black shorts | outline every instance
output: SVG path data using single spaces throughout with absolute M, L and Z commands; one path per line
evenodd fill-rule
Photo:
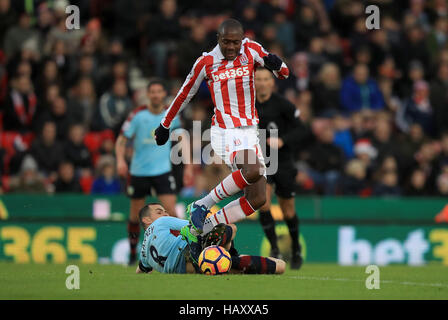
M 170 172 L 157 176 L 144 177 L 136 176 L 131 176 L 130 181 L 127 188 L 127 193 L 130 198 L 134 199 L 138 199 L 153 195 L 176 194 L 176 184 L 174 176 Z M 152 192 L 155 191 L 155 194 Z
M 275 194 L 280 197 L 287 199 L 291 198 L 295 196 L 295 178 L 297 173 L 297 169 L 293 167 L 283 167 L 279 166 L 277 173 L 273 175 L 269 175 L 267 178 L 267 183 L 275 185 Z

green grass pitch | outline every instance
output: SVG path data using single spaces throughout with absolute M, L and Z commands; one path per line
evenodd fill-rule
M 0 299 L 125 299 L 190 300 L 203 299 L 207 300 L 222 299 L 276 300 L 329 299 L 448 299 L 448 268 L 441 265 L 430 265 L 422 267 L 394 266 L 380 267 L 380 289 L 366 289 L 365 282 L 369 275 L 365 273 L 365 267 L 344 267 L 333 264 L 305 264 L 300 271 L 288 270 L 284 275 L 230 275 L 216 276 L 194 275 L 173 275 L 156 273 L 148 274 L 135 274 L 135 268 L 116 265 L 80 265 L 80 290 L 68 290 L 65 283 L 68 276 L 65 272 L 67 265 L 54 265 L 18 264 L 2 262 L 0 266 Z

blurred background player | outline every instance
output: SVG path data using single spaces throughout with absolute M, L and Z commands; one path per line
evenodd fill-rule
M 267 144 L 270 148 L 278 149 L 278 171 L 273 175 L 267 176 L 266 203 L 259 209 L 260 221 L 267 238 L 271 245 L 271 251 L 270 255 L 274 257 L 279 257 L 279 251 L 275 227 L 275 222 L 270 212 L 272 188 L 275 184 L 275 192 L 285 221 L 288 227 L 291 238 L 292 251 L 291 264 L 291 269 L 300 269 L 302 262 L 301 251 L 301 247 L 299 243 L 299 221 L 295 209 L 295 182 L 296 170 L 294 166 L 294 159 L 293 152 L 295 148 L 308 134 L 306 129 L 299 118 L 299 113 L 293 104 L 278 94 L 273 92 L 275 84 L 274 79 L 270 71 L 263 68 L 259 68 L 256 73 L 255 77 L 256 99 L 256 106 L 260 120 L 259 128 L 267 130 L 266 134 Z M 269 137 L 270 130 L 278 130 L 278 137 Z
M 244 37 L 244 31 L 241 23 L 233 19 L 227 19 L 218 28 L 218 43 L 212 51 L 204 54 L 197 59 L 191 71 L 156 131 L 157 144 L 164 145 L 168 139 L 171 123 L 178 112 L 187 105 L 198 89 L 204 79 L 207 83 L 215 108 L 215 113 L 212 119 L 211 138 L 211 144 L 214 151 L 234 172 L 228 176 L 206 196 L 195 202 L 191 207 L 193 213 L 195 206 L 204 206 L 208 209 L 222 200 L 244 189 L 244 196 L 229 203 L 211 219 L 207 219 L 204 225 L 199 227 L 198 233 L 210 231 L 214 226 L 220 223 L 233 223 L 244 219 L 253 213 L 265 203 L 266 186 L 264 158 L 260 150 L 257 125 L 258 119 L 255 108 L 255 96 L 254 77 L 255 69 L 260 66 L 267 66 L 278 78 L 283 79 L 288 77 L 289 71 L 284 62 L 277 56 L 269 53 L 259 44 Z M 187 209 L 188 215 L 191 209 Z
M 170 158 L 170 143 L 157 148 L 154 138 L 154 130 L 160 122 L 166 109 L 165 100 L 167 92 L 162 81 L 154 80 L 147 86 L 147 96 L 150 102 L 147 106 L 141 106 L 130 113 L 127 119 L 123 124 L 121 132 L 117 139 L 115 149 L 117 160 L 117 173 L 125 178 L 128 174 L 128 165 L 125 158 L 126 145 L 132 138 L 133 153 L 130 170 L 130 179 L 127 191 L 130 201 L 130 215 L 128 223 L 128 233 L 130 245 L 130 265 L 136 262 L 136 248 L 140 233 L 138 213 L 145 203 L 145 197 L 152 194 L 153 189 L 158 198 L 170 215 L 175 216 L 176 192 L 175 180 L 171 172 L 172 168 Z M 173 120 L 173 129 L 180 125 L 178 118 Z
M 189 229 L 188 221 L 170 216 L 162 205 L 156 203 L 152 203 L 144 206 L 139 212 L 139 218 L 142 226 L 145 231 L 145 236 L 142 245 L 140 262 L 136 270 L 137 273 L 149 273 L 154 269 L 159 272 L 164 273 L 197 273 L 197 259 L 202 250 L 202 245 L 195 236 L 189 233 Z M 285 270 L 285 262 L 279 259 L 245 255 L 240 255 L 234 250 L 235 254 L 231 256 L 232 262 L 231 273 L 259 274 L 282 274 Z M 232 224 L 229 225 L 219 224 L 220 230 L 218 238 L 218 244 L 228 250 L 230 249 L 230 245 L 236 234 L 236 226 Z M 195 244 L 199 250 L 192 249 Z

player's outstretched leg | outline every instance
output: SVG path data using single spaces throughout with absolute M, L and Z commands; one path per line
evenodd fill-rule
M 232 264 L 231 271 L 232 273 L 255 274 L 281 274 L 285 272 L 286 264 L 283 260 L 271 257 L 266 257 L 246 255 L 242 255 L 238 256 L 232 256 Z
M 255 151 L 251 150 L 241 150 L 236 153 L 235 162 L 240 170 L 235 172 L 241 172 L 242 175 L 248 183 L 244 189 L 244 196 L 229 203 L 223 208 L 213 215 L 209 216 L 204 223 L 203 232 L 208 233 L 215 226 L 220 223 L 231 224 L 243 220 L 254 212 L 264 204 L 266 200 L 266 178 L 263 176 L 265 168 L 263 164 L 259 161 Z

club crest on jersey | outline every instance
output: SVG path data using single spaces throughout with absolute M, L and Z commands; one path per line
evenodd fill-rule
M 234 139 L 234 145 L 236 146 L 240 146 L 241 144 L 241 140 L 237 138 L 238 139 Z
M 247 65 L 249 61 L 249 60 L 246 54 L 244 52 L 240 57 L 239 59 L 242 66 L 243 65 Z

